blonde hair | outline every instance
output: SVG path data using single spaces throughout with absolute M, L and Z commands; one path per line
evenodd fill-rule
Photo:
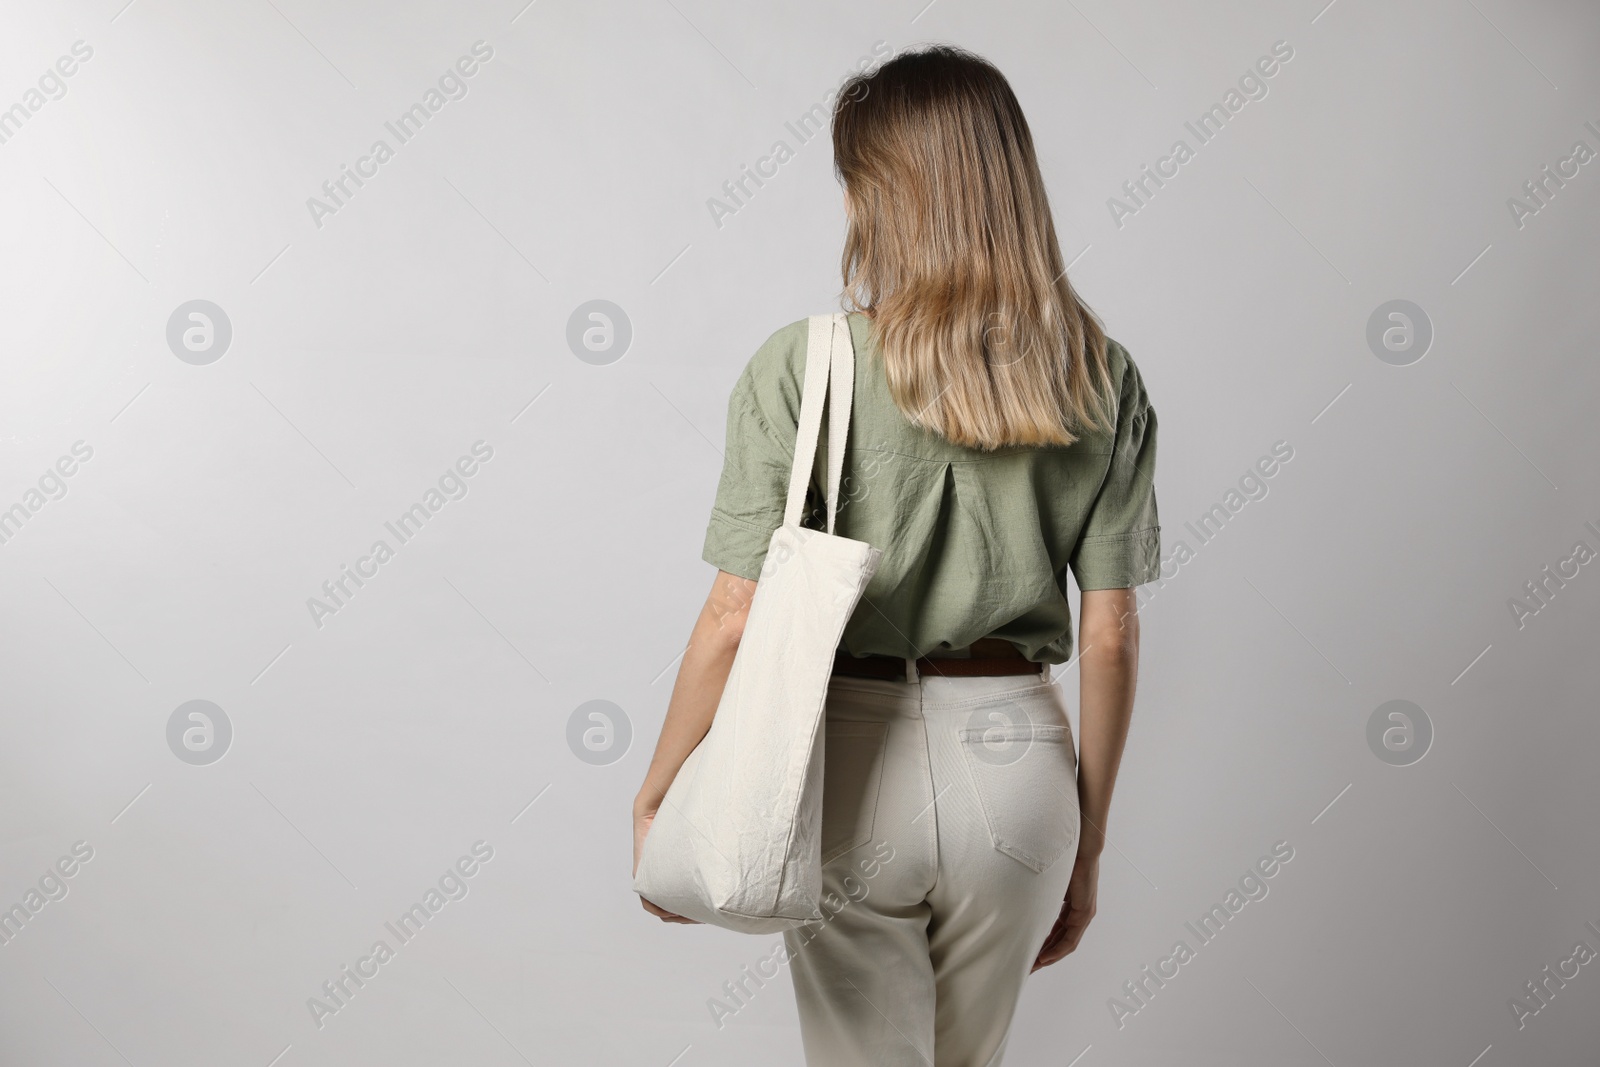
M 1012 89 L 998 69 L 978 56 L 953 47 L 935 46 L 903 54 L 844 83 L 833 112 L 834 166 L 849 199 L 849 224 L 842 257 L 845 307 L 871 317 L 892 398 L 908 419 L 960 445 L 985 449 L 1014 445 L 1072 444 L 1079 432 L 1105 426 L 1112 392 L 1103 327 L 1068 282 L 1029 128 Z

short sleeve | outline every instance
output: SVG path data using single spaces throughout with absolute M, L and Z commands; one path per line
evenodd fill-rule
M 1125 369 L 1120 388 L 1114 438 L 1114 453 L 1101 487 L 1082 526 L 1080 538 L 1070 558 L 1069 564 L 1080 590 L 1131 588 L 1157 579 L 1160 567 L 1160 532 L 1154 483 L 1157 442 L 1157 419 L 1136 366 L 1123 352 Z
M 701 558 L 721 570 L 753 581 L 758 578 L 773 532 L 782 525 L 797 429 L 807 332 L 804 319 L 775 333 L 754 355 L 736 383 L 728 403 L 724 461 Z

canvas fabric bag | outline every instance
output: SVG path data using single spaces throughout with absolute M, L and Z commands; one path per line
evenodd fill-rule
M 728 681 L 709 731 L 684 762 L 654 818 L 642 850 L 633 890 L 659 907 L 701 922 L 750 933 L 771 933 L 820 918 L 824 706 L 838 642 L 880 559 L 878 548 L 834 534 L 854 382 L 854 350 L 844 314 L 810 317 L 803 392 L 784 522 L 773 534 Z M 827 532 L 800 527 L 807 486 L 816 461 L 825 397 L 828 407 Z

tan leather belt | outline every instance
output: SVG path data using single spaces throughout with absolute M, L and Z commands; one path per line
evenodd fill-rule
M 984 638 L 972 643 L 970 657 L 921 657 L 916 660 L 917 674 L 938 677 L 965 677 L 1040 674 L 1047 668 L 1047 664 L 1027 660 L 1014 645 L 1002 639 Z M 855 657 L 842 650 L 837 653 L 833 673 L 839 675 L 896 680 L 906 680 L 906 658 L 878 655 Z

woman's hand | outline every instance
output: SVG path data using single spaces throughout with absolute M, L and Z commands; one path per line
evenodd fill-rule
M 1080 850 L 1076 859 L 1060 914 L 1045 941 L 1033 966 L 1032 971 L 1051 965 L 1075 950 L 1096 910 L 1099 854 Z
M 655 817 L 656 809 L 636 809 L 633 818 L 633 874 L 637 873 L 644 842 Z M 667 911 L 640 896 L 641 903 L 646 911 L 666 922 L 689 924 L 700 924 L 697 920 L 686 918 Z

